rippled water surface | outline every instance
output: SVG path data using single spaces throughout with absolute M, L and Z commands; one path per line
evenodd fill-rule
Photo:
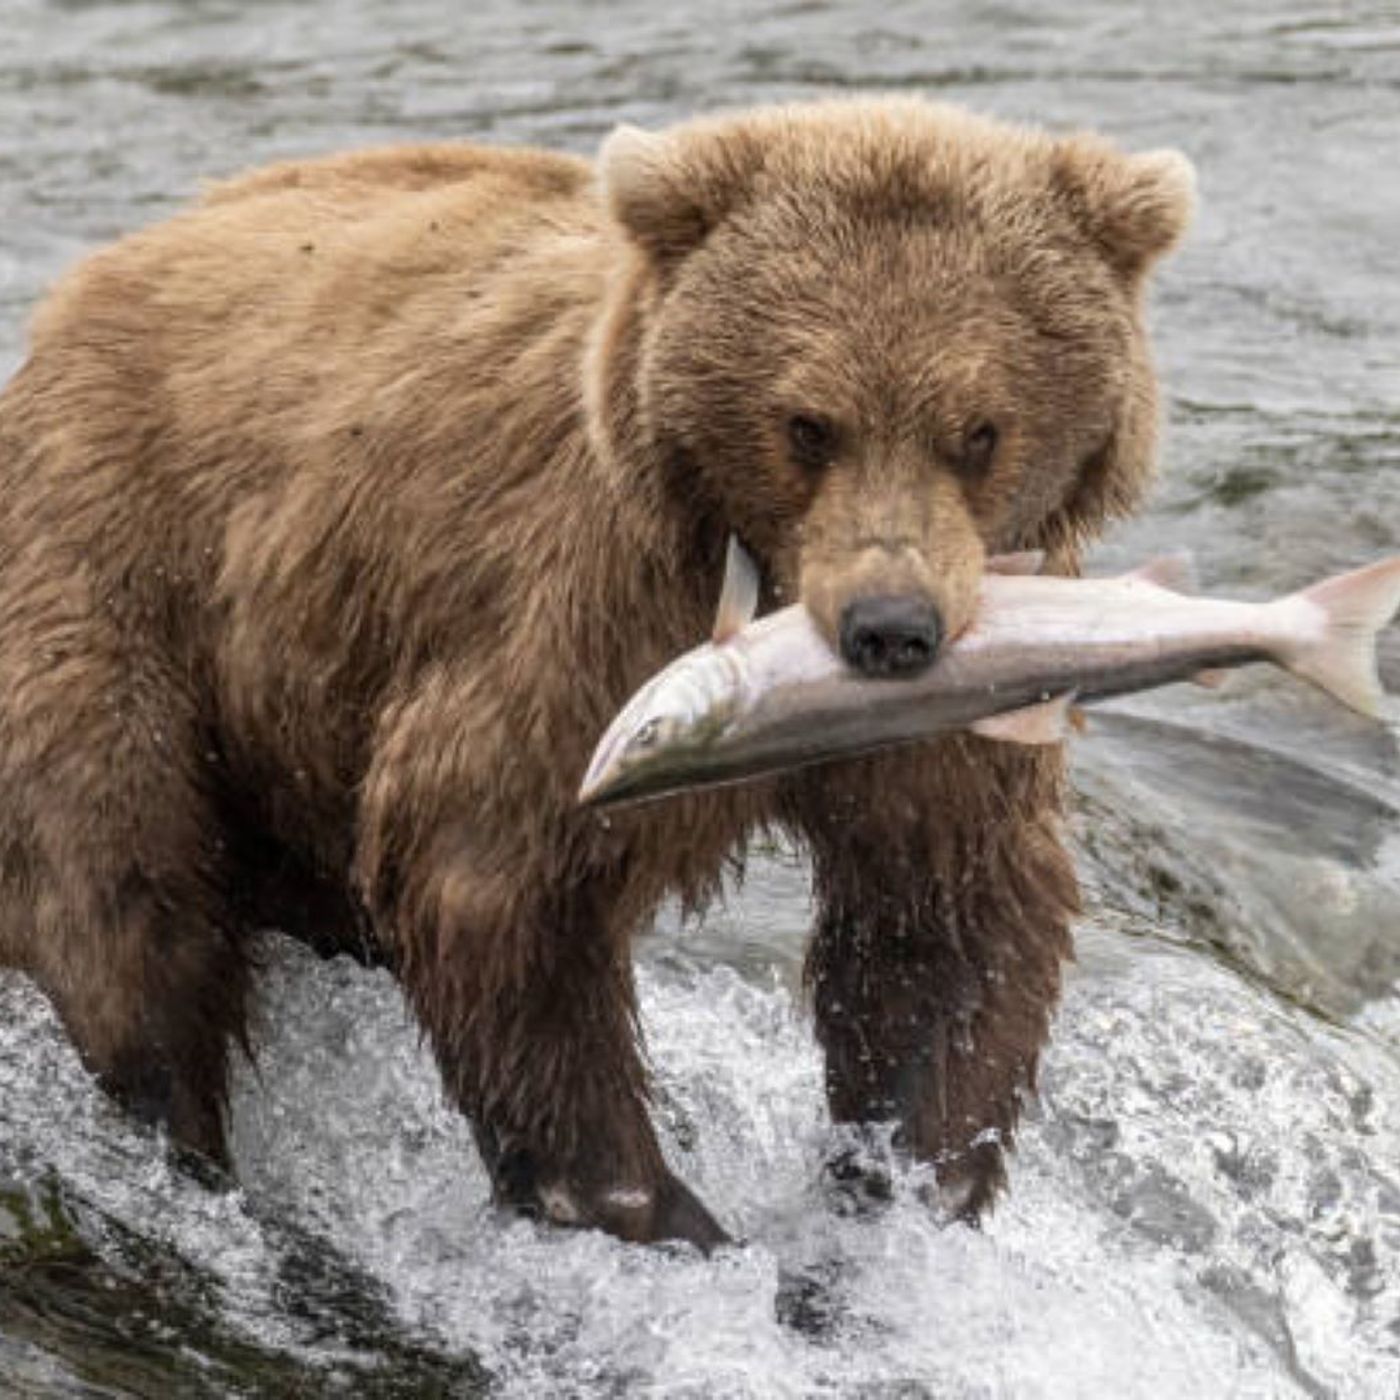
M 258 1066 L 241 1071 L 234 1102 L 239 1191 L 206 1190 L 96 1094 L 33 988 L 0 973 L 0 1396 L 345 1395 L 1039 1397 L 1400 1397 L 1400 727 L 1354 721 L 1274 676 L 1249 674 L 1218 695 L 1172 689 L 1104 711 L 1077 746 L 1075 829 L 1091 899 L 1043 1087 L 1013 1169 L 1014 1192 L 983 1233 L 934 1228 L 909 1177 L 878 1221 L 833 1216 L 813 1186 L 830 1132 L 796 978 L 809 904 L 804 870 L 779 852 L 756 863 L 743 893 L 696 928 L 662 927 L 642 951 L 643 1006 L 669 1155 L 747 1245 L 708 1261 L 499 1219 L 465 1128 L 441 1103 L 434 1071 L 388 978 L 267 937 Z M 704 108 L 871 86 L 929 92 L 1006 116 L 1105 129 L 1133 147 L 1178 144 L 1198 163 L 1203 209 L 1192 239 L 1161 277 L 1155 315 L 1170 410 L 1163 481 L 1149 513 L 1104 546 L 1103 565 L 1190 544 L 1209 584 L 1264 595 L 1400 547 L 1400 11 L 1392 4 L 929 4 L 537 3 L 3 0 L 0 4 L 0 375 L 20 363 L 27 308 L 82 250 L 164 214 L 207 178 L 272 158 L 369 142 L 460 136 L 588 149 L 618 119 L 657 124 Z M 1400 687 L 1400 628 L 1383 643 L 1382 673 Z

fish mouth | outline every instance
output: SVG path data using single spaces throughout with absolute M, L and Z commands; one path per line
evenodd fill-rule
M 752 770 L 743 763 L 734 766 L 700 763 L 690 768 L 672 760 L 656 767 L 643 763 L 629 770 L 599 773 L 596 777 L 590 772 L 578 794 L 578 805 L 594 810 L 611 807 L 641 805 L 688 793 L 706 791 L 745 782 L 769 770 L 763 769 Z
M 707 786 L 724 778 L 711 779 L 707 776 L 716 765 L 706 757 L 714 740 L 723 734 L 732 717 L 734 705 L 719 705 L 701 722 L 692 727 L 685 741 L 671 744 L 655 753 L 628 756 L 639 726 L 626 710 L 603 735 L 577 794 L 577 804 L 591 808 L 662 797 L 693 786 Z
M 648 791 L 645 774 L 616 773 L 605 771 L 596 775 L 590 774 L 580 788 L 577 798 L 577 805 L 595 810 L 632 801 L 640 801 L 652 796 L 659 797 L 666 793 Z
M 716 739 L 722 737 L 741 709 L 739 694 L 743 686 L 743 666 L 732 657 L 722 653 L 718 659 L 723 682 L 717 700 L 708 689 L 705 698 L 678 707 L 664 700 L 669 688 L 693 665 L 692 655 L 683 656 L 652 678 L 619 712 L 599 740 L 575 799 L 580 806 L 592 807 L 662 796 L 696 784 L 696 771 L 707 772 L 706 756 Z M 642 730 L 654 724 L 663 726 L 659 747 L 654 751 L 636 748 Z
M 577 805 L 593 809 L 663 797 L 687 786 L 689 776 L 680 765 L 665 764 L 658 774 L 656 766 L 642 758 L 629 766 L 623 762 L 630 734 L 624 734 L 610 739 L 606 737 L 591 763 L 577 794 Z
M 669 667 L 656 675 L 631 697 L 615 715 L 604 731 L 591 756 L 576 798 L 579 806 L 596 806 L 605 804 L 613 791 L 627 788 L 627 778 L 635 775 L 635 765 L 627 765 L 628 751 L 636 735 L 652 715 L 656 696 L 670 671 Z
M 578 791 L 576 800 L 579 806 L 602 806 L 614 799 L 619 789 L 625 790 L 627 774 L 620 767 L 629 735 L 614 724 L 603 737 L 593 755 Z
M 617 799 L 614 775 L 605 772 L 594 775 L 590 773 L 579 788 L 576 799 L 577 805 L 584 807 L 602 807 Z
M 627 755 L 636 727 L 617 725 L 620 733 L 608 732 L 600 743 L 577 794 L 577 805 L 594 808 L 663 797 L 693 784 L 693 774 L 675 752 L 657 755 L 653 762 L 650 756 L 639 756 L 628 764 Z
M 576 798 L 578 805 L 596 807 L 620 800 L 645 784 L 652 767 L 646 754 L 637 755 L 630 753 L 640 730 L 650 723 L 657 723 L 656 717 L 646 720 L 650 691 L 648 687 L 616 716 L 600 740 L 589 763 Z

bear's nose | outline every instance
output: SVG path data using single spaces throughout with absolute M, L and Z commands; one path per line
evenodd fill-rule
M 840 650 L 847 664 L 867 677 L 909 677 L 926 669 L 935 658 L 942 638 L 943 628 L 939 613 L 930 603 L 922 599 L 903 596 L 872 596 L 858 599 L 848 604 L 841 615 L 840 632 Z

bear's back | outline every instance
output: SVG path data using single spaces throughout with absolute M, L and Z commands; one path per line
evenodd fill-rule
M 388 305 L 400 306 L 400 291 L 490 258 L 499 237 L 526 244 L 528 228 L 549 205 L 574 205 L 569 217 L 585 221 L 592 166 L 582 159 L 534 150 L 510 150 L 459 143 L 384 148 L 274 165 L 210 185 L 194 205 L 85 258 L 58 283 L 36 313 L 30 328 L 34 351 L 64 337 L 86 340 L 93 326 L 146 340 L 152 328 L 168 333 L 229 330 L 256 318 L 270 335 L 280 325 L 290 338 L 307 331 L 297 314 L 316 301 L 344 309 L 351 300 L 368 301 L 363 280 L 372 269 L 375 289 L 386 288 Z M 354 296 L 340 283 L 357 280 Z M 174 350 L 198 347 L 171 342 Z
M 502 148 L 466 143 L 437 143 L 356 150 L 317 158 L 293 160 L 251 170 L 207 185 L 198 203 L 206 207 L 294 191 L 308 191 L 355 200 L 394 192 L 423 192 L 485 179 L 507 180 L 519 186 L 521 194 L 566 195 L 575 192 L 592 177 L 588 161 L 542 150 Z
M 600 221 L 589 162 L 546 152 L 447 144 L 373 150 L 272 166 L 214 185 L 191 208 L 86 257 L 57 284 L 32 318 L 29 360 L 0 396 L 0 436 L 12 444 L 0 462 L 0 480 L 43 515 L 52 506 L 70 536 L 78 514 L 94 527 L 77 545 L 100 558 L 115 504 L 147 521 L 146 539 L 202 556 L 223 552 L 225 523 L 237 506 L 317 464 L 334 467 L 363 456 L 355 440 L 372 404 L 390 400 L 412 373 L 460 376 L 462 391 L 481 381 L 486 350 L 521 351 L 559 304 L 586 303 L 591 288 L 589 237 Z M 406 460 L 425 457 L 416 433 L 433 414 L 411 408 L 395 420 Z M 561 227 L 573 234 L 569 260 L 553 255 Z M 457 396 L 440 388 L 423 393 L 434 408 Z M 75 493 L 91 508 L 75 513 Z
M 30 359 L 0 395 L 0 656 L 37 655 L 59 627 L 122 634 L 83 645 L 128 651 L 139 645 L 184 677 L 219 677 L 218 710 L 250 729 L 268 706 L 314 713 L 308 692 L 329 690 L 314 711 L 322 745 L 352 769 L 377 688 L 419 634 L 441 635 L 447 618 L 497 622 L 488 601 L 505 596 L 513 555 L 510 532 L 457 529 L 442 503 L 486 519 L 489 500 L 532 486 L 557 451 L 576 457 L 576 354 L 596 298 L 602 217 L 589 162 L 542 152 L 445 145 L 380 150 L 275 166 L 215 186 L 192 208 L 87 257 L 58 284 L 33 319 Z M 35 600 L 61 596 L 47 616 L 38 619 Z

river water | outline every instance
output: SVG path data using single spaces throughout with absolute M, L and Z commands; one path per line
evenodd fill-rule
M 1400 1397 L 1400 726 L 1355 721 L 1273 674 L 1243 674 L 1221 695 L 1174 688 L 1103 711 L 1076 745 L 1076 833 L 1091 897 L 1042 1089 L 1013 1168 L 1013 1193 L 982 1233 L 934 1228 L 907 1177 L 879 1220 L 834 1217 L 813 1188 L 829 1132 L 796 976 L 809 908 L 804 868 L 784 851 L 764 853 L 728 906 L 690 928 L 666 919 L 641 951 L 643 1006 L 668 1153 L 746 1245 L 709 1260 L 501 1220 L 390 979 L 266 936 L 258 1067 L 240 1069 L 234 1104 L 238 1192 L 211 1191 L 170 1166 L 159 1142 L 122 1119 L 91 1086 L 32 986 L 0 973 L 0 1396 L 220 1396 L 1153 1397 Z M 1202 213 L 1186 249 L 1164 269 L 1154 307 L 1170 416 L 1162 484 L 1147 515 L 1104 545 L 1102 567 L 1189 544 L 1209 586 L 1261 597 L 1400 547 L 1400 8 L 1338 0 L 1015 3 L 672 3 L 224 0 L 4 0 L 0 5 L 0 376 L 20 363 L 27 308 L 76 254 L 172 209 L 204 179 L 273 158 L 364 143 L 465 136 L 589 150 L 616 120 L 658 124 L 699 109 L 869 87 L 927 92 L 1006 116 L 1105 129 L 1131 146 L 1180 145 L 1199 165 Z M 1400 628 L 1382 644 L 1382 674 L 1400 688 Z

